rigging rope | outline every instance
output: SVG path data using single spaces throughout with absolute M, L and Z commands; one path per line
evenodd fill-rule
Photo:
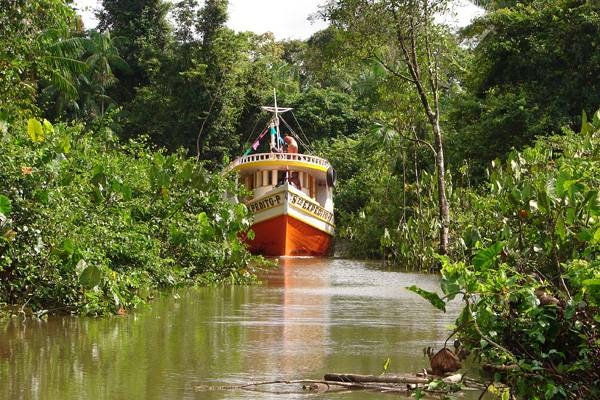
M 310 152 L 314 154 L 315 153 L 315 149 L 312 146 L 308 145 L 310 142 L 307 136 L 303 130 L 296 117 L 292 110 L 291 113 L 297 126 L 298 126 L 300 131 L 304 137 L 304 140 L 305 138 L 307 144 L 303 146 L 305 146 Z
M 250 133 L 246 139 L 244 143 L 245 144 L 249 143 L 251 138 L 253 137 L 254 133 L 259 121 L 257 117 L 255 124 Z
M 305 152 L 309 154 L 315 154 L 315 150 L 313 146 L 311 146 L 308 138 L 298 121 L 293 111 L 291 113 L 294 119 L 295 123 L 298 127 L 303 137 L 300 137 L 294 130 L 289 123 L 285 120 L 281 114 L 278 115 L 279 120 L 283 122 L 285 126 L 290 132 L 290 133 L 306 151 Z M 256 140 L 250 143 L 250 139 L 254 136 L 254 131 L 258 123 L 258 119 L 257 119 L 254 127 L 251 132 L 246 139 L 245 144 L 250 146 L 251 149 L 256 142 L 256 141 L 260 141 L 264 135 L 265 131 L 269 129 L 268 126 L 261 133 Z
M 286 120 L 281 117 L 280 117 L 282 121 L 283 121 L 285 125 L 290 131 L 292 135 L 293 136 L 297 139 L 298 143 L 304 147 L 308 152 L 310 154 L 314 154 L 315 152 L 313 148 L 308 144 L 308 140 L 305 135 L 303 136 L 307 139 L 306 140 L 305 142 L 291 127 Z M 300 128 L 301 131 L 301 127 L 298 125 Z

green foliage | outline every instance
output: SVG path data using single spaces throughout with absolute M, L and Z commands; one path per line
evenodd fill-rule
M 311 142 L 321 139 L 338 138 L 353 135 L 364 126 L 363 114 L 356 104 L 356 99 L 354 95 L 342 92 L 335 88 L 319 88 L 311 87 L 296 95 L 294 99 L 286 103 L 293 107 L 295 117 L 301 122 L 303 131 Z
M 109 32 L 113 38 L 123 38 L 116 47 L 119 53 L 129 67 L 129 71 L 122 71 L 114 75 L 121 82 L 109 92 L 109 96 L 119 103 L 131 101 L 135 94 L 135 89 L 146 85 L 160 68 L 162 61 L 168 53 L 164 53 L 172 39 L 171 28 L 167 20 L 169 4 L 162 0 L 134 0 L 130 1 L 112 0 L 102 0 L 103 9 L 99 14 L 99 21 L 98 28 L 100 32 Z
M 205 284 L 219 282 L 240 283 L 253 281 L 253 260 L 237 236 L 250 226 L 245 206 L 231 204 L 221 193 L 235 193 L 234 183 L 209 173 L 200 165 L 178 153 L 169 155 L 146 150 L 143 142 L 133 142 L 123 145 L 114 144 L 78 126 L 55 125 L 30 118 L 27 124 L 9 124 L 7 133 L 3 136 L 0 163 L 0 300 L 9 304 L 26 304 L 34 310 L 96 314 L 115 312 L 121 308 L 133 308 L 147 300 L 155 288 L 198 282 Z
M 484 167 L 494 159 L 506 155 L 513 147 L 519 149 L 532 143 L 539 136 L 558 133 L 565 124 L 573 129 L 580 125 L 581 111 L 593 112 L 600 104 L 598 84 L 588 78 L 600 73 L 600 62 L 597 37 L 600 30 L 600 4 L 593 1 L 555 0 L 533 0 L 529 1 L 497 1 L 496 9 L 477 21 L 465 31 L 466 36 L 475 43 L 473 64 L 463 83 L 466 90 L 457 95 L 449 109 L 449 121 L 458 131 L 453 141 L 457 157 L 475 160 L 478 175 L 483 177 Z
M 1 214 L 5 217 L 10 214 L 11 210 L 12 210 L 12 206 L 9 198 L 3 195 L 0 195 L 0 214 Z
M 598 187 L 600 172 L 600 113 L 589 122 L 584 114 L 581 132 L 566 132 L 564 136 L 537 140 L 535 146 L 509 154 L 505 163 L 495 162 L 490 172 L 489 191 L 478 196 L 481 201 L 473 202 L 474 210 L 465 211 L 463 218 L 478 227 L 476 234 L 471 230 L 463 234 L 464 261 L 455 262 L 442 257 L 442 291 L 448 300 L 460 294 L 466 306 L 456 322 L 461 340 L 480 362 L 491 366 L 495 380 L 507 383 L 518 398 L 562 399 L 592 398 L 600 394 L 600 353 L 599 310 L 600 266 L 598 262 L 600 219 Z M 439 300 L 430 293 L 414 290 L 438 307 Z
M 320 149 L 338 170 L 339 182 L 336 188 L 337 222 L 341 227 L 338 234 L 352 243 L 346 248 L 349 256 L 363 258 L 382 258 L 388 263 L 414 269 L 427 270 L 436 266 L 434 242 L 438 240 L 438 210 L 436 182 L 431 163 L 423 160 L 431 160 L 431 151 L 429 147 L 386 127 L 377 125 L 355 137 L 335 139 L 330 146 Z
M 70 34 L 77 29 L 75 14 L 72 9 L 61 0 L 15 0 L 3 4 L 0 16 L 0 94 L 0 112 L 5 112 L 13 118 L 29 117 L 38 109 L 37 102 L 41 90 L 44 86 L 53 85 L 65 95 L 71 96 L 75 93 L 72 81 L 73 74 L 81 68 L 81 64 L 77 62 L 76 57 L 80 48 Z
M 197 37 L 204 34 L 201 22 L 198 15 L 194 22 L 197 29 L 189 33 L 187 41 L 182 43 L 171 42 L 164 52 L 167 56 L 155 67 L 149 83 L 138 88 L 135 99 L 124 107 L 122 115 L 126 117 L 125 130 L 121 137 L 134 137 L 140 134 L 148 134 L 153 142 L 172 151 L 182 147 L 202 159 L 210 162 L 213 167 L 221 165 L 224 157 L 230 157 L 241 149 L 241 140 L 248 137 L 248 126 L 255 125 L 258 106 L 267 103 L 267 92 L 271 98 L 273 86 L 270 77 L 272 65 L 277 63 L 281 50 L 280 46 L 275 44 L 273 38 L 262 37 L 252 34 L 237 34 L 225 27 L 218 29 L 212 26 L 204 28 L 211 32 L 210 46 Z M 147 109 L 152 109 L 154 113 L 148 114 Z

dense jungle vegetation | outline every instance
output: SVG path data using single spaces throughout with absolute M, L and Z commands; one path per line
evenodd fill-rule
M 495 389 L 502 398 L 551 399 L 600 398 L 600 270 L 598 257 L 600 246 L 600 97 L 600 4 L 583 0 L 479 0 L 486 14 L 459 31 L 437 22 L 448 0 L 325 0 L 316 17 L 328 20 L 331 25 L 305 41 L 277 41 L 271 34 L 237 33 L 227 28 L 227 1 L 103 0 L 97 29 L 87 30 L 67 0 L 9 0 L 0 9 L 0 306 L 25 313 L 65 312 L 91 314 L 122 312 L 146 301 L 154 289 L 182 284 L 245 283 L 254 280 L 254 268 L 263 262 L 249 255 L 237 236 L 249 223 L 246 207 L 227 202 L 222 194 L 238 190 L 220 171 L 232 156 L 240 154 L 262 115 L 258 106 L 270 103 L 274 87 L 281 103 L 292 107 L 304 132 L 337 169 L 336 208 L 338 236 L 348 257 L 384 259 L 390 266 L 442 272 L 441 295 L 410 288 L 439 308 L 458 296 L 465 304 L 454 333 L 489 374 L 491 381 L 504 383 L 508 389 Z

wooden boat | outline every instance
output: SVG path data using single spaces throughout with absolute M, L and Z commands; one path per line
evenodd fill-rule
M 316 156 L 297 152 L 299 139 L 291 129 L 283 139 L 280 130 L 280 114 L 292 110 L 288 108 L 278 108 L 275 99 L 275 107 L 262 107 L 273 114 L 269 124 L 245 154 L 232 162 L 227 169 L 236 171 L 240 183 L 252 194 L 243 200 L 253 217 L 252 233 L 245 238 L 251 252 L 268 256 L 322 256 L 329 252 L 335 232 L 334 217 L 333 186 L 335 182 L 335 172 L 327 160 Z M 268 132 L 270 137 L 269 152 L 251 154 L 251 150 L 256 150 Z

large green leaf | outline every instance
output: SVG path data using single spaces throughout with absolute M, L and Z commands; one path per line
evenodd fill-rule
M 407 287 L 407 289 L 419 295 L 430 302 L 434 307 L 442 311 L 446 312 L 445 303 L 443 299 L 441 299 L 437 293 L 427 291 L 416 286 L 412 285 L 413 286 Z
M 474 257 L 472 262 L 474 266 L 480 269 L 490 268 L 496 260 L 498 256 L 502 250 L 504 245 L 503 242 L 496 242 L 487 248 L 480 250 Z
M 88 265 L 82 272 L 79 278 L 80 284 L 86 289 L 90 289 L 96 286 L 101 282 L 102 278 L 102 273 L 100 269 L 94 265 Z
M 447 297 L 448 300 L 452 300 L 460 291 L 460 286 L 456 279 L 450 279 L 446 276 L 443 276 L 441 283 L 441 288 L 443 292 Z
M 595 216 L 599 216 L 600 214 L 600 199 L 599 192 L 594 190 L 591 190 L 587 197 L 588 209 L 590 213 L 590 215 Z
M 43 122 L 43 128 L 44 134 L 48 134 L 53 132 L 54 131 L 54 127 L 53 126 L 48 120 L 44 119 Z
M 582 228 L 576 235 L 577 239 L 584 242 L 588 242 L 592 240 L 594 238 L 594 234 L 590 229 Z
M 11 202 L 9 198 L 3 195 L 0 195 L 0 214 L 5 214 L 3 215 L 8 216 L 10 214 L 12 210 L 12 206 Z
M 594 243 L 599 243 L 600 241 L 600 228 L 597 228 L 595 232 L 592 241 Z

